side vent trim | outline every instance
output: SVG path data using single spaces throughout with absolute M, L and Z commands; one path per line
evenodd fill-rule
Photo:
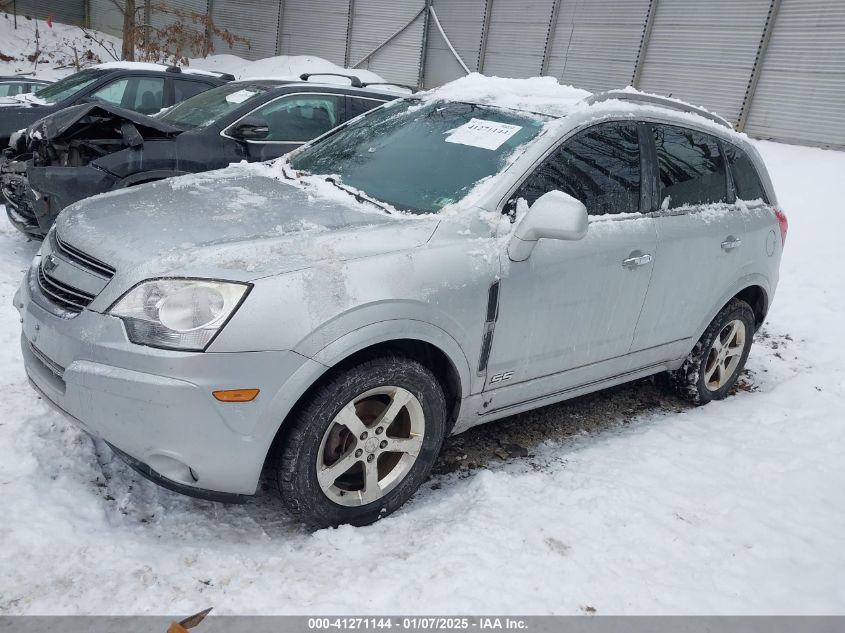
M 498 279 L 489 287 L 485 324 L 477 372 L 480 376 L 486 373 L 489 356 L 491 351 L 496 320 L 498 316 L 499 294 L 499 289 L 500 283 Z

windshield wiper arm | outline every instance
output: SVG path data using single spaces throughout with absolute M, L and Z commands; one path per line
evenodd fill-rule
M 326 177 L 325 181 L 330 183 L 353 197 L 358 202 L 364 203 L 365 202 L 369 203 L 379 208 L 389 214 L 391 213 L 391 209 L 384 204 L 363 194 L 359 191 L 338 182 L 336 178 L 332 177 Z

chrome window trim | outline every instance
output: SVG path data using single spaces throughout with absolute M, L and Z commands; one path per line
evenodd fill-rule
M 236 138 L 226 133 L 255 112 L 277 101 L 291 97 L 298 96 L 315 96 L 332 97 L 336 99 L 340 99 L 351 95 L 322 92 L 295 92 L 281 95 L 266 102 L 256 107 L 239 118 L 220 132 L 220 136 L 238 142 L 267 145 L 272 144 L 305 144 L 315 139 L 303 140 L 281 140 L 283 141 L 273 140 L 268 141 L 260 140 L 249 140 Z M 342 124 L 342 122 L 338 122 L 334 127 Z
M 648 123 L 666 125 L 688 129 L 711 136 L 720 142 L 727 142 L 740 147 L 736 142 L 731 140 L 728 134 L 720 135 L 714 130 L 704 126 L 697 126 L 677 121 L 673 119 L 647 115 L 634 117 L 621 113 L 614 113 L 602 118 L 593 119 L 583 123 L 569 130 L 549 147 L 541 156 L 533 162 L 508 190 L 505 196 L 501 198 L 496 207 L 496 212 L 500 214 L 504 213 L 504 206 L 516 191 L 534 171 L 541 164 L 562 145 L 576 134 L 589 128 L 608 122 L 632 122 L 637 124 Z M 658 217 L 664 215 L 661 209 L 648 212 L 640 213 L 640 217 Z M 612 213 L 604 216 L 591 216 L 595 218 L 612 217 Z M 684 213 L 690 212 L 685 208 Z

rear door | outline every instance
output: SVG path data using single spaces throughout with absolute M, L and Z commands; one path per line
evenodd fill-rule
M 741 275 L 746 228 L 744 216 L 732 202 L 726 161 L 721 142 L 712 135 L 673 125 L 653 124 L 651 158 L 657 178 L 655 222 L 658 244 L 652 280 L 634 338 L 632 351 L 654 356 L 653 360 L 666 360 L 684 355 L 688 352 L 702 322 Z

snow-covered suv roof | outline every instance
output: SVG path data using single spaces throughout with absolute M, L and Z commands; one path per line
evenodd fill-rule
M 568 85 L 562 85 L 553 77 L 537 77 L 522 79 L 491 77 L 474 73 L 422 94 L 424 100 L 458 101 L 533 112 L 553 117 L 563 117 L 588 108 L 607 110 L 629 109 L 641 115 L 644 111 L 681 113 L 706 120 L 709 124 L 732 130 L 731 124 L 722 117 L 703 108 L 677 99 L 639 91 L 629 86 L 621 89 L 600 93 L 594 93 Z
M 119 69 L 124 70 L 141 70 L 161 72 L 176 72 L 174 69 L 178 68 L 178 72 L 184 74 L 189 74 L 206 76 L 219 78 L 226 75 L 226 73 L 195 69 L 187 67 L 183 67 L 169 66 L 162 64 L 147 62 L 136 62 L 118 61 L 116 62 L 109 62 L 92 66 L 92 68 L 98 69 L 109 70 Z

